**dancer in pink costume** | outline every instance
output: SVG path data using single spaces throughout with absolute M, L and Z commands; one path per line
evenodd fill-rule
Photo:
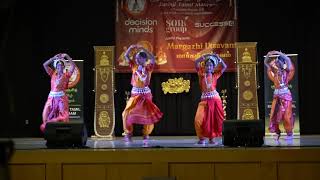
M 293 79 L 295 73 L 295 69 L 292 63 L 290 58 L 285 54 L 281 52 L 277 51 L 269 51 L 266 56 L 264 62 L 267 69 L 267 74 L 270 80 L 274 83 L 274 87 L 275 87 L 270 115 L 270 119 L 269 130 L 272 133 L 276 133 L 276 138 L 279 139 L 281 132 L 279 126 L 279 122 L 283 121 L 285 131 L 287 135 L 284 139 L 293 139 L 293 134 L 294 120 L 292 110 L 292 96 L 290 91 L 288 87 L 289 82 Z M 270 58 L 270 56 L 278 56 L 275 58 Z
M 46 123 L 51 122 L 69 122 L 69 103 L 68 98 L 65 91 L 68 87 L 69 80 L 74 71 L 76 66 L 72 59 L 69 55 L 64 53 L 60 53 L 46 61 L 43 65 L 47 73 L 51 78 L 51 89 L 46 102 L 43 110 L 42 117 L 43 122 L 40 127 L 40 131 L 44 132 Z M 65 69 L 66 62 L 65 57 L 71 65 L 67 72 Z M 49 66 L 52 64 L 53 68 Z

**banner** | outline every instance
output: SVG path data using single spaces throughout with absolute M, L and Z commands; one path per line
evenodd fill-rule
M 299 112 L 299 101 L 298 80 L 298 55 L 296 54 L 287 54 L 287 55 L 291 60 L 295 68 L 295 73 L 293 79 L 289 82 L 288 87 L 291 92 L 293 101 L 292 104 L 292 111 L 294 119 L 294 127 L 293 131 L 294 135 L 299 135 L 300 133 Z M 265 94 L 265 129 L 266 135 L 270 135 L 271 134 L 268 128 L 269 126 L 270 114 L 273 97 L 274 87 L 273 83 L 269 80 L 266 67 L 264 69 L 264 84 L 265 90 L 264 88 Z M 281 122 L 279 128 L 280 126 L 281 132 L 285 133 L 285 131 L 283 127 L 283 123 Z
M 235 71 L 235 43 L 237 40 L 237 25 L 236 0 L 197 0 L 193 1 L 189 0 L 117 0 L 116 28 L 116 53 L 115 66 L 117 72 L 131 72 L 124 57 L 124 53 L 131 44 L 139 44 L 143 46 L 156 56 L 156 66 L 154 72 L 169 72 L 173 73 L 194 72 L 194 60 L 201 56 L 203 53 L 214 52 L 218 54 L 224 59 L 228 66 L 227 71 Z
M 257 53 L 256 48 L 257 42 L 236 42 L 237 52 L 237 80 L 238 98 L 238 102 L 237 119 L 246 120 L 258 120 L 259 118 L 258 98 L 257 93 L 257 75 L 256 71 L 257 61 L 256 55 Z
M 114 56 L 114 46 L 94 46 L 95 64 L 95 103 L 94 122 L 94 126 L 95 136 L 98 137 L 113 138 L 114 134 L 115 121 L 114 98 L 114 70 L 113 64 Z
M 83 78 L 80 77 L 83 77 L 83 60 L 73 60 L 77 66 L 74 71 L 69 81 L 68 87 L 69 87 L 66 91 L 69 101 L 69 119 L 72 120 L 79 120 L 83 121 L 84 117 L 83 112 Z M 66 69 L 70 68 L 70 64 L 67 64 L 67 65 Z

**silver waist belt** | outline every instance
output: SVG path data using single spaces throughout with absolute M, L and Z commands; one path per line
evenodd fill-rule
M 59 92 L 50 91 L 49 96 L 50 97 L 60 97 L 65 95 L 64 91 L 57 91 Z
M 214 97 L 215 96 L 219 95 L 219 93 L 215 90 L 213 91 L 207 92 L 203 92 L 201 96 L 201 99 L 209 99 Z
M 274 91 L 274 95 L 278 95 L 290 93 L 290 89 L 289 91 L 288 87 L 284 87 L 284 88 L 275 89 Z
M 149 87 L 140 88 L 136 87 L 133 87 L 131 91 L 131 94 L 146 94 L 151 93 L 151 91 Z

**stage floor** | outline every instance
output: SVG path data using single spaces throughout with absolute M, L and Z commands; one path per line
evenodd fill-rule
M 217 139 L 218 143 L 214 144 L 207 143 L 205 144 L 197 144 L 198 140 L 196 136 L 150 136 L 150 139 L 147 144 L 143 142 L 142 137 L 137 136 L 133 138 L 133 142 L 124 142 L 121 137 L 114 137 L 113 139 L 95 138 L 88 138 L 85 148 L 94 149 L 128 149 L 151 148 L 230 148 L 227 146 L 223 146 L 221 138 Z M 320 147 L 320 135 L 295 135 L 293 139 L 289 140 L 285 139 L 283 135 L 279 140 L 275 140 L 274 136 L 264 136 L 264 142 L 262 148 L 270 148 L 277 147 L 281 148 L 286 147 Z M 15 150 L 47 149 L 46 142 L 43 138 L 14 138 Z
M 320 166 L 320 135 L 315 135 L 301 136 L 296 135 L 292 140 L 287 140 L 282 137 L 278 141 L 274 140 L 272 136 L 265 136 L 263 147 L 229 147 L 222 144 L 209 144 L 201 145 L 197 144 L 198 140 L 196 136 L 151 136 L 151 140 L 148 144 L 144 144 L 141 136 L 134 137 L 132 142 L 128 143 L 124 142 L 120 136 L 110 140 L 99 138 L 88 138 L 85 148 L 46 148 L 46 141 L 42 138 L 14 138 L 15 150 L 9 163 L 12 180 L 30 179 L 35 180 L 88 180 L 86 179 L 109 180 L 128 179 L 128 173 L 131 180 L 152 179 L 163 179 L 163 177 L 173 177 L 180 180 L 209 179 L 207 180 L 222 179 L 230 180 L 239 179 L 245 179 L 252 180 L 256 179 L 281 180 L 295 180 L 302 179 L 319 180 L 320 176 L 319 172 Z

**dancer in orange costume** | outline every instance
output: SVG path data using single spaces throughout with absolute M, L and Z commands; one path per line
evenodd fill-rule
M 123 122 L 123 126 L 125 134 L 124 140 L 127 142 L 131 141 L 132 134 L 133 130 L 133 124 L 143 124 L 143 138 L 145 143 L 149 139 L 149 135 L 153 130 L 155 123 L 159 122 L 163 114 L 156 105 L 152 102 L 152 96 L 150 88 L 148 87 L 150 82 L 151 76 L 155 63 L 155 57 L 143 47 L 139 45 L 131 45 L 126 52 L 125 57 L 131 67 L 132 71 L 131 85 L 133 86 L 131 92 L 131 96 L 122 114 Z M 134 49 L 136 52 L 131 59 L 130 56 Z M 148 58 L 151 62 L 147 63 Z
M 224 118 L 224 112 L 221 98 L 216 90 L 217 80 L 223 73 L 226 70 L 227 66 L 222 59 L 218 55 L 214 53 L 215 54 L 207 54 L 202 56 L 195 61 L 195 65 L 198 75 L 199 79 L 199 83 L 202 93 L 201 97 L 201 101 L 198 105 L 197 111 L 195 117 L 195 121 L 194 121 L 196 133 L 199 139 L 198 144 L 205 144 L 205 138 L 209 138 L 209 143 L 215 143 L 214 138 L 222 136 L 222 127 Z M 220 69 L 218 69 L 218 64 L 222 65 Z

